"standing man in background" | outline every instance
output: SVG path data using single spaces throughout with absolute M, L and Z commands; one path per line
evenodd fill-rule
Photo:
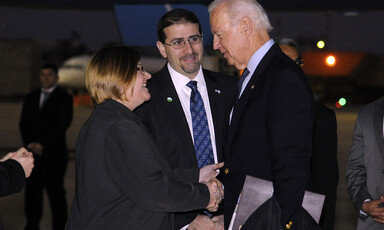
M 313 97 L 310 87 L 304 74 L 300 68 L 286 56 L 270 37 L 268 33 L 272 28 L 264 10 L 255 0 L 216 0 L 209 5 L 211 31 L 214 35 L 213 48 L 220 51 L 224 56 L 230 65 L 234 65 L 238 69 L 244 71 L 239 82 L 238 98 L 233 108 L 231 115 L 225 150 L 225 173 L 223 181 L 225 188 L 224 211 L 225 228 L 228 228 L 238 199 L 243 186 L 246 175 L 273 181 L 274 195 L 281 210 L 280 222 L 283 229 L 298 229 L 299 217 L 304 211 L 301 206 L 306 186 L 309 180 L 310 170 L 309 166 L 312 149 L 313 117 Z
M 67 219 L 67 204 L 64 186 L 64 177 L 68 160 L 68 150 L 66 144 L 66 131 L 71 123 L 73 115 L 73 101 L 72 96 L 63 89 L 57 86 L 58 76 L 58 67 L 51 63 L 45 63 L 40 70 L 40 76 L 41 88 L 30 93 L 24 99 L 20 121 L 20 130 L 24 146 L 34 154 L 35 162 L 35 167 L 30 177 L 26 182 L 25 195 L 25 211 L 27 222 L 25 230 L 38 230 L 43 208 L 43 188 L 46 188 L 47 193 L 52 213 L 52 230 L 60 230 L 64 229 Z
M 172 167 L 176 169 L 195 168 L 223 161 L 222 151 L 223 131 L 226 115 L 229 114 L 231 99 L 235 96 L 236 79 L 211 71 L 202 68 L 201 64 L 203 56 L 203 36 L 200 23 L 196 15 L 186 9 L 174 9 L 162 16 L 158 22 L 157 29 L 158 40 L 157 46 L 162 56 L 168 60 L 167 64 L 159 72 L 154 74 L 148 84 L 151 99 L 136 110 L 143 118 Z M 198 229 L 205 230 L 214 229 L 223 224 L 222 216 L 210 218 L 203 210 L 175 214 L 175 229 L 186 229 L 191 230 Z M 200 115 L 201 120 L 206 121 L 198 127 L 194 111 Z M 205 135 L 201 136 L 198 132 L 200 128 Z M 193 105 L 201 105 L 199 110 Z M 201 149 L 205 149 L 204 154 L 201 154 Z
M 384 123 L 384 98 L 381 98 L 361 108 L 357 117 L 354 130 L 353 143 L 346 170 L 347 183 L 349 192 L 357 213 L 359 217 L 357 225 L 357 230 L 380 230 L 384 229 L 384 209 L 383 205 L 384 201 Z
M 334 226 L 337 195 L 337 187 L 339 179 L 337 156 L 337 125 L 335 112 L 317 101 L 314 102 L 315 116 L 313 139 L 313 150 L 310 165 L 310 181 L 309 190 L 318 193 L 326 195 L 319 224 L 322 230 L 333 230 Z M 296 44 L 292 39 L 286 38 L 282 38 L 274 40 L 279 45 L 283 52 L 300 66 L 304 64 L 301 53 Z

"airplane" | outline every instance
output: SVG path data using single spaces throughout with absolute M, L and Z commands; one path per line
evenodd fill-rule
M 70 58 L 63 62 L 61 69 L 60 67 L 58 73 L 59 77 L 58 84 L 64 87 L 73 92 L 77 93 L 82 92 L 86 92 L 85 80 L 86 76 L 86 72 L 87 66 L 92 56 L 87 54 L 76 56 Z M 141 60 L 142 64 L 146 72 L 153 73 L 158 71 L 165 65 L 166 60 L 162 58 L 143 56 Z
M 58 84 L 68 89 L 73 90 L 79 90 L 81 91 L 85 89 L 85 83 L 86 69 L 89 62 L 92 56 L 90 55 L 84 54 L 86 55 L 83 55 L 72 57 L 66 60 L 63 64 L 61 68 L 60 67 L 58 73 L 59 77 Z

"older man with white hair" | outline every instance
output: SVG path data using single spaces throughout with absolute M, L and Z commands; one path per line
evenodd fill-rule
M 274 195 L 281 210 L 280 221 L 283 229 L 297 229 L 298 223 L 297 213 L 301 209 L 305 188 L 309 179 L 309 164 L 312 150 L 313 102 L 312 92 L 304 74 L 298 65 L 285 55 L 269 36 L 269 32 L 272 28 L 264 10 L 255 0 L 216 0 L 209 5 L 211 31 L 214 35 L 213 48 L 220 51 L 224 56 L 230 65 L 244 71 L 239 82 L 238 97 L 233 107 L 229 120 L 230 125 L 228 131 L 226 145 L 224 149 L 226 163 L 224 170 L 225 199 L 224 204 L 225 213 L 224 217 L 226 229 L 228 227 L 246 176 L 249 175 L 272 181 L 274 189 Z

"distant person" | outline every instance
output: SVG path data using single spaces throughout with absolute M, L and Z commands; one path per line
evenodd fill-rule
M 68 151 L 66 143 L 66 131 L 71 123 L 73 115 L 73 100 L 71 95 L 57 85 L 58 77 L 58 67 L 51 63 L 45 63 L 40 70 L 40 77 L 41 89 L 36 90 L 26 95 L 23 103 L 20 121 L 20 130 L 24 146 L 34 154 L 35 162 L 35 167 L 30 177 L 26 180 L 25 197 L 25 212 L 27 220 L 25 230 L 35 230 L 39 229 L 39 223 L 41 219 L 43 210 L 43 188 L 45 188 L 47 193 L 50 204 L 52 217 L 52 230 L 60 230 L 64 229 L 67 219 L 67 204 L 64 186 L 64 177 L 67 166 L 68 158 Z
M 315 101 L 314 105 L 315 109 L 315 118 L 313 136 L 313 150 L 310 165 L 310 190 L 322 194 L 326 195 L 326 196 L 319 224 L 323 230 L 333 230 L 334 226 L 337 195 L 337 187 L 339 179 L 337 157 L 337 125 L 335 112 L 322 104 Z M 285 54 L 293 60 L 301 67 L 304 63 L 301 53 L 296 44 L 292 39 L 286 38 L 275 39 L 275 40 Z
M 170 212 L 181 212 L 207 208 L 210 211 L 215 211 L 223 197 L 223 193 L 220 182 L 213 177 L 217 174 L 214 169 L 220 166 L 215 165 L 207 166 L 202 169 L 173 169 L 166 160 L 165 154 L 159 151 L 157 144 L 140 117 L 132 112 L 151 97 L 146 86 L 151 75 L 143 70 L 140 60 L 140 53 L 134 49 L 124 46 L 100 49 L 91 59 L 87 69 L 86 84 L 96 108 L 81 129 L 76 146 L 76 193 L 67 227 L 68 230 L 116 230 L 130 229 L 151 230 L 166 230 L 174 229 Z
M 350 195 L 358 216 L 357 230 L 380 230 L 384 229 L 384 168 L 384 126 L 383 122 L 384 110 L 384 98 L 381 98 L 361 108 L 357 117 L 354 130 L 353 143 L 346 170 L 346 175 L 348 188 Z
M 21 148 L 15 152 L 9 153 L 0 160 L 0 197 L 10 195 L 21 191 L 24 186 L 25 182 L 25 178 L 29 177 L 34 166 L 34 159 L 32 153 L 27 151 L 25 148 Z M 4 229 L 0 219 L 0 230 Z
M 162 16 L 159 20 L 157 26 L 157 33 L 158 37 L 157 46 L 162 56 L 168 60 L 163 69 L 153 75 L 152 79 L 148 83 L 149 91 L 152 95 L 151 100 L 139 107 L 136 112 L 142 116 L 172 167 L 179 169 L 196 168 L 223 161 L 222 147 L 223 143 L 223 134 L 226 118 L 230 111 L 230 103 L 236 92 L 237 82 L 235 78 L 211 71 L 202 68 L 203 50 L 203 36 L 200 22 L 195 14 L 185 9 L 173 9 Z M 203 209 L 181 213 L 175 213 L 175 229 L 200 229 L 205 230 L 214 229 L 219 225 L 223 226 L 223 213 L 212 213 L 213 219 L 205 214 Z M 204 112 L 204 119 L 201 119 L 207 134 L 201 137 L 198 127 L 197 117 L 192 116 L 195 110 L 193 106 L 197 96 L 201 98 Z M 203 155 L 201 149 L 206 149 L 208 154 Z M 208 160 L 204 160 L 207 155 Z
M 228 228 L 247 174 L 248 175 L 272 181 L 274 189 L 274 198 L 281 209 L 281 215 L 278 216 L 282 229 L 297 229 L 300 222 L 299 214 L 305 214 L 305 210 L 301 206 L 310 174 L 310 161 L 312 150 L 312 140 L 314 115 L 313 110 L 313 96 L 308 82 L 302 70 L 287 57 L 268 35 L 272 28 L 269 22 L 268 17 L 260 4 L 253 0 L 215 0 L 209 6 L 211 30 L 214 36 L 213 41 L 213 48 L 220 51 L 229 64 L 234 66 L 239 70 L 244 70 L 239 82 L 238 96 L 230 116 L 230 124 L 225 147 L 225 167 L 223 181 L 225 188 L 224 211 L 225 228 Z M 310 216 L 306 216 L 310 221 L 316 223 Z

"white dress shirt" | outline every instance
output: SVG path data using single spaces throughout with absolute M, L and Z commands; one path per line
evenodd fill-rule
M 193 134 L 192 119 L 190 111 L 190 97 L 192 90 L 186 85 L 191 79 L 179 73 L 173 69 L 168 62 L 168 68 L 172 81 L 177 93 L 183 109 L 189 128 L 193 142 Z M 216 146 L 215 135 L 212 115 L 210 105 L 206 84 L 203 74 L 202 68 L 200 65 L 200 69 L 197 75 L 193 80 L 197 82 L 197 88 L 199 91 L 203 100 L 207 118 L 211 140 L 214 158 L 215 163 L 218 162 Z

